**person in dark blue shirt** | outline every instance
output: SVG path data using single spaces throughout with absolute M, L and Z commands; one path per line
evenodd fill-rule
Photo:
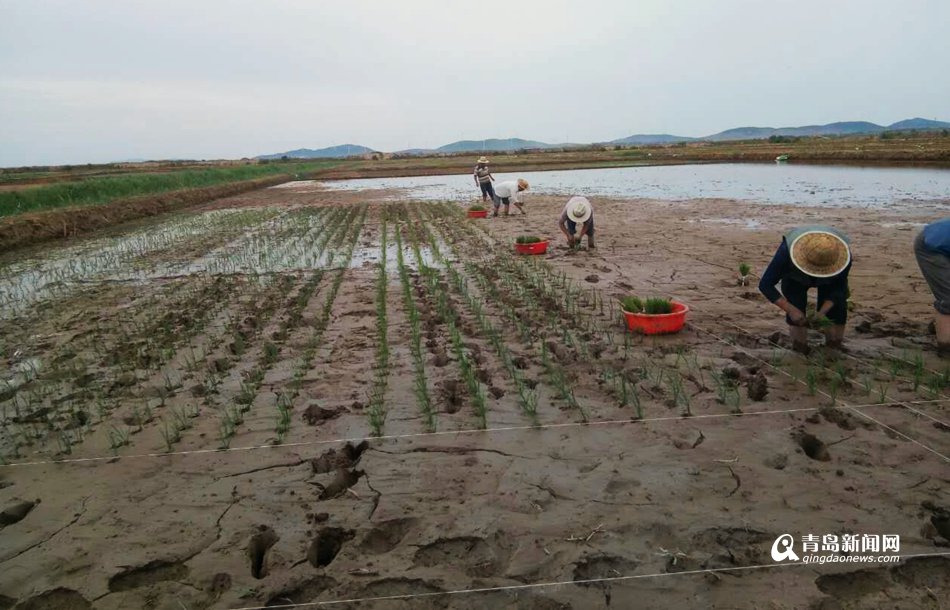
M 806 314 L 808 289 L 813 287 L 817 288 L 817 312 L 819 316 L 827 317 L 833 325 L 825 329 L 826 346 L 836 349 L 841 348 L 847 318 L 848 278 L 852 263 L 849 241 L 845 235 L 833 228 L 822 226 L 808 226 L 795 229 L 786 234 L 761 279 L 758 288 L 766 298 L 785 312 L 793 349 L 802 353 L 808 353 L 807 332 L 808 321 Z M 781 284 L 781 292 L 775 287 Z
M 950 217 L 927 225 L 917 237 L 914 243 L 915 256 L 922 273 L 935 298 L 934 306 L 936 311 L 935 322 L 938 354 L 942 357 L 950 357 Z

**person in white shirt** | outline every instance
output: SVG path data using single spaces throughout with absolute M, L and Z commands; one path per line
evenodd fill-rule
M 529 186 L 528 182 L 522 178 L 515 181 L 507 181 L 499 183 L 495 188 L 494 211 L 493 216 L 498 216 L 499 206 L 504 205 L 504 215 L 508 217 L 511 202 L 516 205 L 523 215 L 526 213 L 523 207 L 522 192 L 528 190 Z
M 581 239 L 586 235 L 589 249 L 594 249 L 594 223 L 592 205 L 586 197 L 574 196 L 569 199 L 559 219 L 559 228 L 568 240 L 569 247 L 573 248 L 580 244 Z

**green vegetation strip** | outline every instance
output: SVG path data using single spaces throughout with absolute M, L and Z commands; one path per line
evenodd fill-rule
M 58 183 L 19 190 L 0 192 L 0 217 L 72 206 L 100 205 L 125 198 L 232 183 L 283 175 L 298 176 L 334 165 L 337 161 L 323 161 L 310 163 L 280 163 L 188 170 L 163 173 L 142 173 L 119 176 L 96 177 L 74 182 Z

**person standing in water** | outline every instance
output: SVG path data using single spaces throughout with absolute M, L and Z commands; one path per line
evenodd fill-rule
M 483 202 L 487 202 L 489 197 L 494 201 L 496 196 L 492 183 L 494 179 L 488 167 L 489 161 L 484 155 L 478 159 L 473 175 L 476 186 L 480 188 L 482 194 Z

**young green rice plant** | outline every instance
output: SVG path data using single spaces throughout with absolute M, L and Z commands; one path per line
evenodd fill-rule
M 521 244 L 528 244 L 537 243 L 543 241 L 540 237 L 532 235 L 524 235 L 516 237 L 516 243 Z
M 888 398 L 887 394 L 889 387 L 889 383 L 885 382 L 880 382 L 878 386 L 878 402 L 883 403 L 887 402 Z
M 644 313 L 651 315 L 657 315 L 668 314 L 672 312 L 672 303 L 670 299 L 653 297 L 654 298 L 648 298 L 644 304 Z
M 671 371 L 668 375 L 668 385 L 672 398 L 672 402 L 674 407 L 684 406 L 684 416 L 692 416 L 689 396 L 683 384 L 682 377 L 678 371 L 675 372 Z
M 273 343 L 269 341 L 265 341 L 263 348 L 263 361 L 266 366 L 269 367 L 276 363 L 279 355 L 279 348 Z
M 387 266 L 387 217 L 384 213 L 381 222 L 381 255 L 378 271 L 376 287 L 376 318 L 377 348 L 374 381 L 370 397 L 368 412 L 370 427 L 374 436 L 381 436 L 386 417 L 385 398 L 385 393 L 388 382 L 389 357 L 387 303 L 387 287 L 388 283 Z
M 926 386 L 927 394 L 930 399 L 934 399 L 938 398 L 943 387 L 942 382 L 942 376 L 938 373 L 932 373 L 927 379 Z
M 738 269 L 740 277 L 745 280 L 751 272 L 752 268 L 748 263 L 742 262 L 738 264 Z
M 890 359 L 889 368 L 890 375 L 892 381 L 896 380 L 903 368 L 903 361 L 899 358 L 894 358 Z
M 191 347 L 185 356 L 184 359 L 186 371 L 190 372 L 194 372 L 198 369 L 199 363 L 205 358 L 204 354 L 200 354 L 195 351 L 194 347 Z
M 236 403 L 242 406 L 242 410 L 246 411 L 250 409 L 250 406 L 253 402 L 257 392 L 257 387 L 251 383 L 242 381 L 240 384 L 240 391 L 235 398 Z
M 839 386 L 845 386 L 848 381 L 848 371 L 843 363 L 839 362 L 835 368 L 835 378 L 837 379 Z
M 179 428 L 173 424 L 170 425 L 168 421 L 162 418 L 160 432 L 165 443 L 167 452 L 171 453 L 173 449 L 173 445 L 180 440 L 181 436 Z
M 925 364 L 922 352 L 918 351 L 915 355 L 913 361 L 913 367 L 912 371 L 913 375 L 913 390 L 917 392 L 923 379 L 925 371 Z
M 182 387 L 182 382 L 180 376 L 174 376 L 172 372 L 165 369 L 162 374 L 163 378 L 163 386 L 166 392 L 170 394 Z
M 869 397 L 872 392 L 872 388 L 873 389 L 871 376 L 867 373 L 864 373 L 862 379 L 862 386 L 864 390 L 864 395 Z
M 621 299 L 621 305 L 623 310 L 632 313 L 641 313 L 645 309 L 642 301 L 639 297 L 633 296 L 626 296 Z
M 192 425 L 191 418 L 185 408 L 173 408 L 171 411 L 171 417 L 176 429 L 181 430 L 191 429 Z
M 231 441 L 235 434 L 235 424 L 231 418 L 229 413 L 225 411 L 221 418 L 219 425 L 218 438 L 220 445 L 220 449 L 228 449 Z
M 59 453 L 66 455 L 70 455 L 72 452 L 72 447 L 74 443 L 73 438 L 67 430 L 60 430 L 56 436 Z
M 129 445 L 130 429 L 126 428 L 122 429 L 112 426 L 108 432 L 108 436 L 111 452 L 112 450 L 113 455 L 117 455 L 118 451 L 121 447 Z
M 809 366 L 806 372 L 806 376 L 805 378 L 808 390 L 808 396 L 814 396 L 816 392 L 817 388 L 818 378 L 817 370 L 813 367 Z
M 831 406 L 835 406 L 841 382 L 839 377 L 835 376 L 831 378 L 829 383 L 828 392 L 830 403 Z
M 282 444 L 286 435 L 290 428 L 293 408 L 291 398 L 285 394 L 282 393 L 277 395 L 276 407 L 277 413 L 275 430 L 277 444 Z

